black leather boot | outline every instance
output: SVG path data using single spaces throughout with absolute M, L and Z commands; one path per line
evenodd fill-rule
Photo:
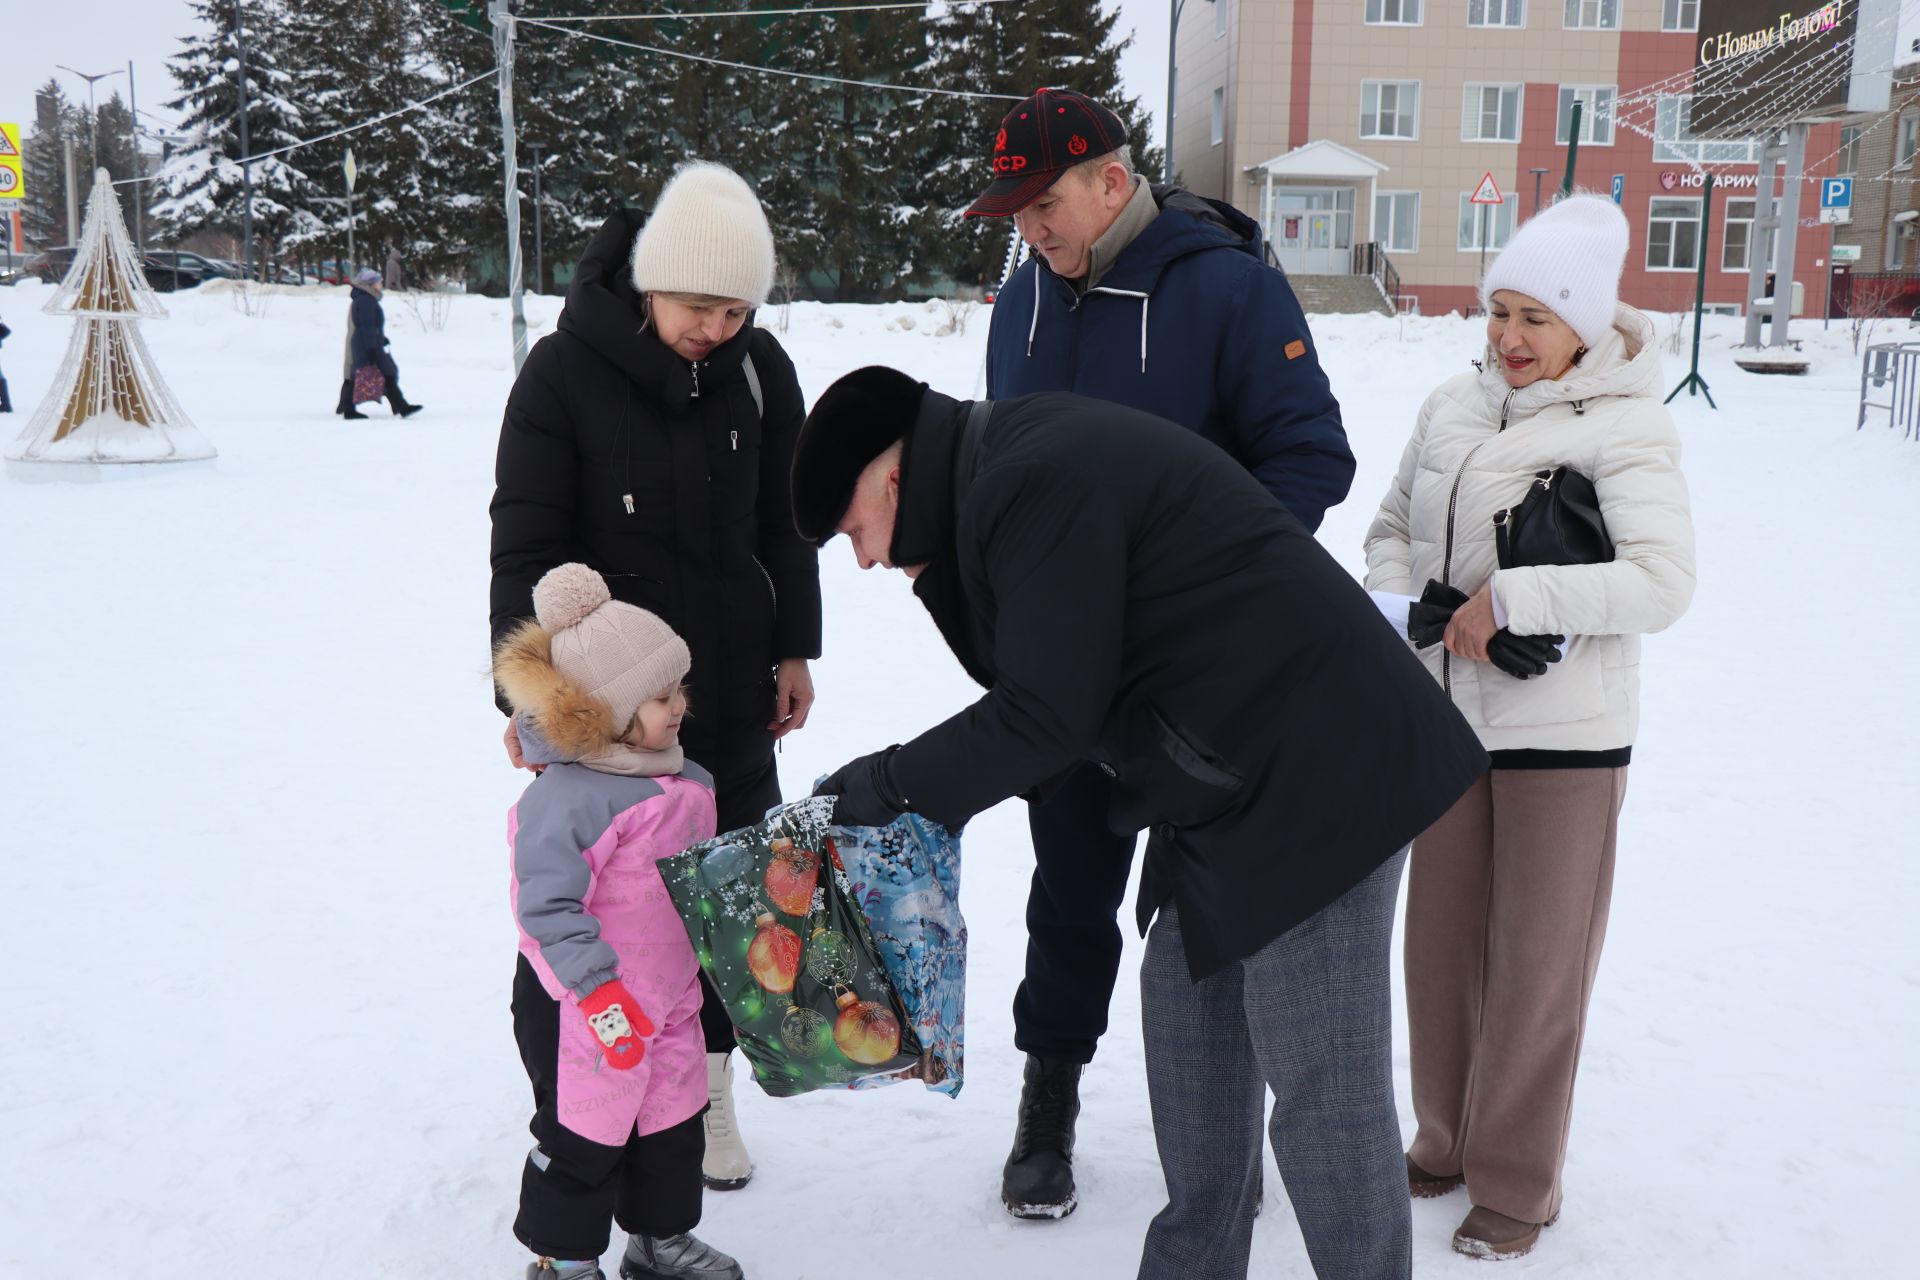
M 1084 1064 L 1027 1056 L 1014 1145 L 1003 1171 L 1002 1200 L 1009 1213 L 1020 1218 L 1062 1218 L 1074 1211 L 1077 1201 L 1071 1159 L 1079 1110 L 1078 1085 Z

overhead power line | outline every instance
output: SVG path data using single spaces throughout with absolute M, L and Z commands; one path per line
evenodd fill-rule
M 1012 102 L 1023 100 L 1021 95 L 999 94 L 905 85 L 794 71 L 722 59 L 642 44 L 560 26 L 542 19 L 533 19 L 522 16 L 516 20 L 517 25 L 547 29 L 572 38 L 589 40 L 666 57 L 785 78 L 869 88 L 931 96 L 946 96 L 970 99 L 1000 100 Z
M 786 8 L 749 8 L 692 12 L 657 11 L 643 14 L 556 16 L 537 20 L 551 25 L 576 25 L 605 22 L 664 21 L 839 13 L 884 10 L 917 9 L 924 10 L 931 7 L 931 0 L 894 0 L 887 3 L 809 6 Z M 1025 0 L 949 0 L 949 6 L 1021 3 Z

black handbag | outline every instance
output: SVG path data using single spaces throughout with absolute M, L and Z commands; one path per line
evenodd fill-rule
M 1536 473 L 1520 503 L 1494 513 L 1498 567 L 1504 569 L 1533 566 L 1607 563 L 1615 560 L 1615 547 L 1607 531 L 1592 480 L 1564 465 Z

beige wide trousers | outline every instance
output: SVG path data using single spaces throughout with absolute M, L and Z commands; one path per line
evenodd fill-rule
M 1419 1129 L 1408 1155 L 1419 1168 L 1436 1175 L 1464 1174 L 1472 1203 L 1526 1222 L 1546 1222 L 1558 1214 L 1575 1074 L 1609 910 L 1618 822 L 1628 769 L 1493 769 L 1414 843 L 1410 864 L 1405 949 L 1413 1103 Z

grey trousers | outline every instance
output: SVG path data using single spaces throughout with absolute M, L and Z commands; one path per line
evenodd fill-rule
M 1410 1206 L 1392 1083 L 1389 952 L 1395 902 L 1406 855 L 1402 850 L 1350 891 L 1255 954 L 1196 984 L 1188 973 L 1175 906 L 1163 907 L 1151 930 L 1141 971 L 1144 1047 L 1155 1136 L 1170 1199 L 1149 1226 L 1138 1276 L 1143 1280 L 1230 1280 L 1247 1275 L 1259 1176 L 1263 1110 L 1269 1088 L 1275 1099 L 1269 1131 L 1279 1169 L 1319 1280 L 1396 1280 L 1410 1275 Z

